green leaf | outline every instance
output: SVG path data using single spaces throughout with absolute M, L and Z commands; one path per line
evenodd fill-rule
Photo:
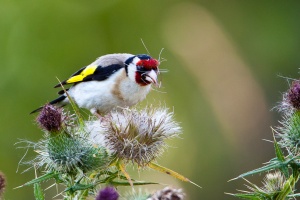
M 257 194 L 250 193 L 246 194 L 242 193 L 234 194 L 226 193 L 226 194 L 234 196 L 240 198 L 245 199 L 258 200 L 262 200 L 261 198 L 257 197 Z
M 26 183 L 20 186 L 19 186 L 15 188 L 20 188 L 26 186 L 28 186 L 34 184 L 43 182 L 48 180 L 54 178 L 56 179 L 58 175 L 54 172 L 50 172 L 46 174 L 41 176 Z
M 67 91 L 61 83 L 61 82 L 57 77 L 57 79 L 61 85 L 62 88 L 67 96 L 68 99 L 74 111 L 79 123 L 81 128 L 85 127 L 84 126 L 84 121 L 79 111 L 79 108 L 75 102 L 69 95 Z
M 286 197 L 289 196 L 287 195 L 291 193 L 293 189 L 295 184 L 295 180 L 293 176 L 290 176 L 290 177 L 285 183 L 283 188 L 278 195 L 275 200 L 279 200 L 286 199 Z
M 263 167 L 247 172 L 242 174 L 237 177 L 230 180 L 229 181 L 235 180 L 241 178 L 243 178 L 247 176 L 252 175 L 259 173 L 270 171 L 270 170 L 279 168 L 283 165 L 282 164 L 278 162 L 279 163 L 271 163 Z
M 72 194 L 77 191 L 80 190 L 85 190 L 89 189 L 94 188 L 96 184 L 84 184 L 76 183 L 76 184 L 72 186 L 65 189 L 64 192 L 70 192 Z
M 280 162 L 284 162 L 285 160 L 284 154 L 283 153 L 276 140 L 274 136 L 274 133 L 273 135 L 274 139 L 274 143 L 275 153 L 277 158 Z M 278 169 L 286 176 L 284 177 L 286 177 L 290 176 L 289 175 L 288 167 L 286 166 L 287 167 L 282 167 Z
M 94 188 L 99 184 L 104 183 L 108 183 L 109 185 L 118 186 L 130 186 L 130 183 L 128 182 L 124 182 L 112 181 L 112 179 L 108 179 L 111 181 L 107 181 L 107 179 L 104 179 L 104 180 L 96 182 L 97 183 L 89 184 L 83 184 L 77 183 L 72 186 L 65 189 L 64 192 L 68 192 L 72 194 L 79 190 L 89 190 Z M 154 184 L 158 184 L 160 183 L 152 182 L 148 182 L 136 181 L 132 183 L 134 184 L 132 185 L 145 185 Z
M 300 193 L 296 193 L 298 194 L 293 194 L 286 196 L 289 198 L 300 197 Z
M 46 199 L 44 197 L 43 189 L 42 191 L 41 184 L 39 183 L 35 183 L 34 186 L 34 195 L 36 200 L 42 200 Z
M 130 183 L 128 182 L 118 182 L 114 181 L 109 183 L 112 185 L 115 186 L 130 186 Z M 158 184 L 160 183 L 152 182 L 133 182 L 134 187 L 135 186 L 146 185 L 154 184 Z
M 283 153 L 276 140 L 275 139 L 274 137 L 274 145 L 276 157 L 277 157 L 279 161 L 284 162 L 285 160 L 284 154 Z

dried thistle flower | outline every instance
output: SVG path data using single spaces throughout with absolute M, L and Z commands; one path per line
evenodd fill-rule
M 119 195 L 114 187 L 107 187 L 101 190 L 100 191 L 95 200 L 117 200 L 119 197 Z
M 42 109 L 38 116 L 36 120 L 38 124 L 39 124 L 41 128 L 50 132 L 55 132 L 60 130 L 61 129 L 62 121 L 62 109 L 61 109 L 49 104 L 46 104 Z
M 165 187 L 165 188 L 156 192 L 150 197 L 146 200 L 183 200 L 185 195 L 182 190 L 183 189 L 177 189 L 169 187 Z
M 136 163 L 140 166 L 144 166 L 162 154 L 165 146 L 165 139 L 175 137 L 180 133 L 181 129 L 178 123 L 173 120 L 174 112 L 168 112 L 168 108 L 158 108 L 148 107 L 140 111 L 133 109 L 123 109 L 119 112 L 113 111 L 106 115 L 104 121 L 100 124 L 104 130 L 104 141 L 108 149 L 118 158 L 127 161 L 131 161 Z
M 0 171 L 0 200 L 1 198 L 1 197 L 4 192 L 6 185 L 6 179 L 3 173 Z

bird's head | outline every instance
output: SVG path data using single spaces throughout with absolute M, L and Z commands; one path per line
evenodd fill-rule
M 125 61 L 126 71 L 129 78 L 137 83 L 142 86 L 145 86 L 151 84 L 157 84 L 157 80 L 159 61 L 145 54 L 141 54 L 129 58 Z

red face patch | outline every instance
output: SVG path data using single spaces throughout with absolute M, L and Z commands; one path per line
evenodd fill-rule
M 159 65 L 159 61 L 155 59 L 150 58 L 152 59 L 142 60 L 138 61 L 136 65 L 138 66 L 142 66 L 144 68 L 148 70 L 154 69 L 155 70 L 157 69 Z

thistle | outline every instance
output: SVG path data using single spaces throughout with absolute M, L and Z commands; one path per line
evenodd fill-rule
M 168 112 L 168 109 L 164 108 L 156 109 L 149 107 L 140 111 L 134 109 L 130 110 L 128 109 L 124 109 L 119 112 L 114 111 L 105 116 L 105 119 L 101 125 L 104 130 L 104 141 L 106 146 L 116 158 L 120 159 L 126 162 L 129 161 L 135 163 L 139 166 L 144 166 L 161 155 L 166 147 L 165 140 L 179 135 L 181 128 L 178 123 L 173 120 L 173 112 Z
M 40 127 L 45 130 L 51 132 L 56 132 L 60 130 L 62 125 L 62 109 L 60 109 L 52 105 L 48 104 L 46 104 L 42 109 L 36 120 Z
M 157 191 L 149 198 L 147 200 L 179 200 L 183 200 L 185 195 L 182 190 L 183 189 L 177 189 L 169 187 L 165 187 L 164 189 Z
M 170 187 L 167 186 L 161 190 L 156 191 L 151 194 L 150 192 L 146 191 L 142 191 L 140 188 L 138 192 L 127 193 L 125 196 L 123 196 L 122 200 L 183 200 L 185 196 L 185 195 L 182 190 L 183 189 L 177 189 Z
M 36 169 L 43 169 L 44 174 L 31 181 L 28 182 L 21 186 L 34 185 L 36 199 L 42 199 L 44 195 L 40 185 L 40 183 L 53 178 L 57 183 L 63 184 L 67 187 L 62 194 L 65 199 L 86 199 L 88 195 L 96 196 L 96 200 L 116 200 L 119 196 L 114 187 L 130 185 L 131 186 L 138 185 L 157 184 L 152 182 L 145 182 L 133 180 L 126 171 L 126 164 L 136 164 L 140 167 L 149 167 L 156 170 L 173 176 L 183 181 L 193 182 L 183 176 L 171 170 L 154 163 L 155 159 L 162 154 L 164 150 L 167 146 L 165 140 L 179 135 L 181 131 L 181 127 L 174 119 L 174 112 L 169 112 L 167 108 L 158 108 L 148 107 L 141 110 L 124 108 L 117 111 L 112 111 L 99 119 L 95 117 L 91 117 L 86 121 L 83 120 L 75 104 L 72 105 L 76 115 L 72 115 L 50 105 L 44 106 L 40 114 L 37 118 L 38 123 L 45 133 L 43 138 L 37 142 L 24 141 L 28 147 L 33 148 L 37 155 L 33 160 L 29 160 L 24 164 L 30 164 Z M 96 190 L 100 184 L 110 185 L 113 187 L 107 187 L 102 190 L 96 195 Z
M 300 80 L 297 80 L 293 81 L 288 91 L 284 92 L 282 96 L 282 101 L 274 108 L 277 108 L 277 110 L 283 113 L 284 113 L 284 115 L 288 116 L 296 111 L 300 109 Z
M 99 134 L 104 133 L 102 138 L 99 135 L 100 141 L 94 141 L 99 144 L 104 144 L 110 153 L 113 161 L 110 165 L 115 166 L 124 174 L 131 186 L 134 186 L 129 175 L 126 171 L 126 164 L 131 163 L 136 164 L 140 167 L 148 167 L 153 169 L 170 175 L 183 181 L 192 183 L 198 187 L 200 187 L 185 177 L 174 171 L 154 163 L 155 159 L 161 155 L 167 146 L 164 140 L 171 138 L 176 137 L 181 133 L 181 128 L 178 123 L 174 119 L 174 112 L 168 112 L 168 108 L 154 108 L 150 106 L 141 110 L 133 109 L 123 109 L 119 111 L 112 111 L 105 116 L 104 117 L 101 122 L 101 129 L 97 128 L 93 128 L 98 132 L 92 131 L 91 134 L 95 139 Z M 99 122 L 89 123 L 94 124 L 98 124 Z
M 277 107 L 277 109 L 283 113 L 283 116 L 279 126 L 273 130 L 275 155 L 277 156 L 272 159 L 263 166 L 259 168 L 242 174 L 232 180 L 260 173 L 267 173 L 267 174 L 263 182 L 263 186 L 259 187 L 249 182 L 250 186 L 246 186 L 251 190 L 249 192 L 245 191 L 242 191 L 243 193 L 234 194 L 234 196 L 241 198 L 254 200 L 291 199 L 296 197 L 300 197 L 300 194 L 295 193 L 295 186 L 299 179 L 300 175 L 300 148 L 299 150 L 300 142 L 300 81 L 296 80 L 291 85 L 287 92 L 283 93 L 283 99 Z M 276 173 L 269 173 L 272 169 Z
M 278 142 L 281 147 L 287 149 L 289 153 L 290 152 L 296 155 L 300 152 L 299 150 L 300 140 L 300 112 L 298 111 L 297 111 L 292 114 L 284 116 L 283 120 L 280 122 L 282 126 L 277 127 L 276 129 L 277 137 L 281 140 Z
M 119 198 L 119 194 L 117 192 L 115 188 L 111 187 L 107 187 L 99 191 L 99 193 L 96 198 L 95 200 L 117 200 Z
M 288 97 L 286 97 L 288 102 L 294 109 L 299 110 L 300 108 L 300 81 L 298 80 L 297 80 L 293 82 L 291 86 L 286 95 Z
M 92 141 L 89 140 L 81 135 L 70 135 L 62 133 L 53 137 L 47 137 L 43 140 L 39 141 L 35 147 L 35 151 L 39 154 L 34 161 L 35 162 L 35 166 L 40 167 L 45 166 L 45 169 L 50 171 L 69 172 L 75 171 L 79 169 L 84 172 L 86 172 L 103 168 L 107 166 L 108 155 L 104 147 L 94 145 Z
M 271 193 L 269 194 L 280 192 L 283 188 L 286 180 L 285 178 L 280 171 L 278 171 L 274 173 L 269 173 L 265 176 L 263 184 L 263 188 L 261 189 L 267 193 Z
M 282 194 L 285 194 L 285 196 L 290 195 L 288 194 L 292 192 L 289 190 L 286 191 L 286 188 L 290 189 L 290 184 L 289 180 L 286 180 L 283 175 L 279 172 L 278 171 L 274 173 L 269 173 L 265 176 L 262 187 L 260 187 L 246 180 L 248 183 L 247 188 L 251 191 L 243 191 L 244 193 L 235 194 L 234 196 L 242 198 L 262 200 L 281 199 L 289 199 L 289 197 L 285 198 L 279 198 L 283 196 Z

